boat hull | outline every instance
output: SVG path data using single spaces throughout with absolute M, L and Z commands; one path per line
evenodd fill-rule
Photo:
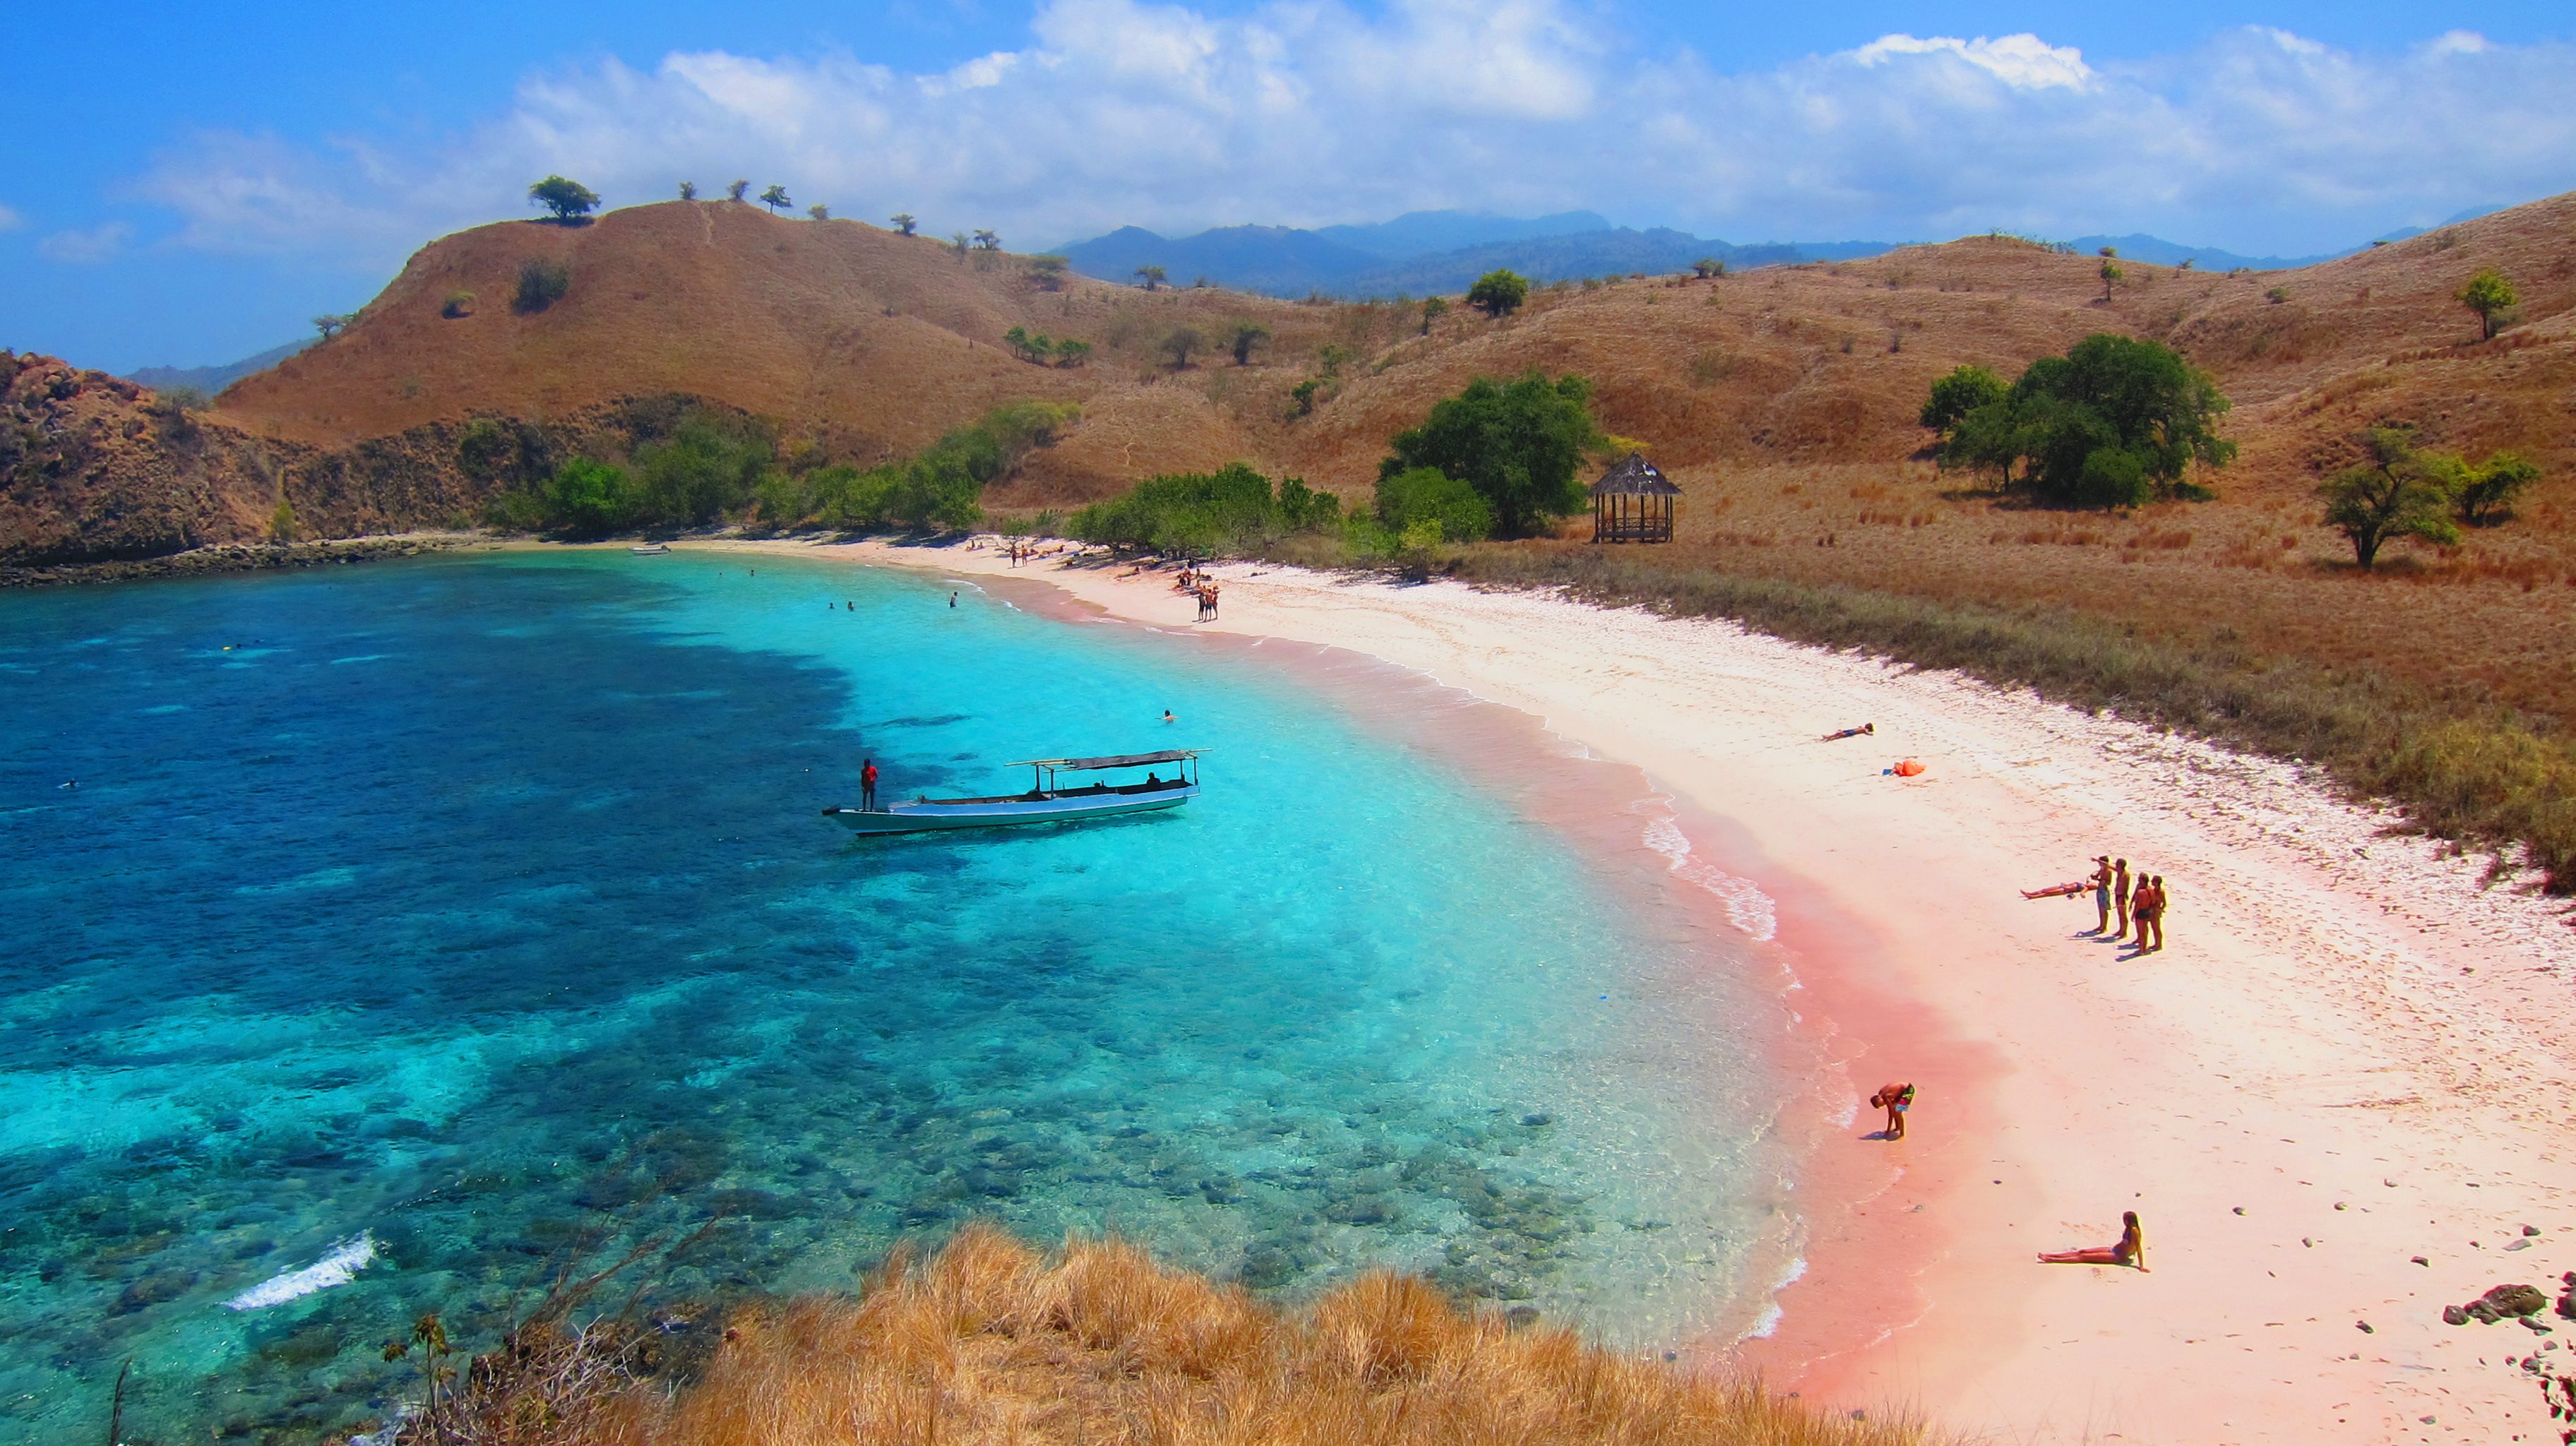
M 1147 792 L 945 803 L 912 801 L 888 804 L 876 811 L 831 808 L 824 813 L 854 833 L 865 835 L 898 834 L 1085 820 L 1167 809 L 1183 804 L 1200 793 L 1196 784 Z

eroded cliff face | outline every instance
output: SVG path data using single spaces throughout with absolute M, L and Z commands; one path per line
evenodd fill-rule
M 212 543 L 262 537 L 279 498 L 282 475 L 294 449 L 270 449 L 242 435 L 210 427 L 131 382 L 44 356 L 0 353 L 0 564 L 154 557 Z
M 311 539 L 474 527 L 495 494 L 549 474 L 560 458 L 580 453 L 620 457 L 696 398 L 622 398 L 549 423 L 473 417 L 435 422 L 337 449 L 251 433 L 223 421 L 190 412 L 131 382 L 41 355 L 0 353 L 0 567 L 156 558 L 200 548 L 270 540 L 280 501 L 292 506 L 295 536 Z

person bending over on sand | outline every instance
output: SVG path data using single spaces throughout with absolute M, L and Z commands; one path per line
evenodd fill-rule
M 2133 901 L 2133 912 L 2137 926 L 2137 942 L 2140 952 L 2159 951 L 2165 945 L 2162 924 L 2168 900 L 2163 879 L 2161 875 L 2148 878 Z M 2152 945 L 2148 941 L 2151 932 L 2153 939 Z
M 2128 935 L 2132 921 L 2132 894 L 2133 882 L 2126 859 L 2119 859 L 2114 862 L 2113 894 L 2118 930 L 2111 936 L 2115 941 Z
M 2111 1247 L 2040 1253 L 2037 1259 L 2043 1263 L 2071 1263 L 2130 1266 L 2142 1272 L 2148 1269 L 2144 1263 L 2143 1235 L 2138 1216 L 2135 1211 L 2124 1212 L 2124 1230 L 2118 1243 Z
M 1868 1101 L 1872 1107 L 1886 1109 L 1888 1117 L 1882 1138 L 1892 1141 L 1905 1138 L 1905 1116 L 1915 1096 L 1915 1085 L 1905 1082 L 1892 1082 L 1882 1086 Z

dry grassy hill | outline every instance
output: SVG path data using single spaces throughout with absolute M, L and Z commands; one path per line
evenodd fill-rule
M 1678 561 L 1954 598 L 2066 605 L 2168 631 L 2227 627 L 2252 647 L 2363 665 L 2576 719 L 2576 495 L 2576 195 L 2543 201 L 2301 271 L 2222 276 L 2132 262 L 2107 300 L 2095 259 L 1996 236 L 1718 279 L 1636 278 L 1543 290 L 1501 323 L 1455 308 L 1424 333 L 1417 304 L 1321 304 L 1040 276 L 1024 258 L 900 236 L 853 221 L 785 220 L 739 202 L 670 202 L 615 212 L 583 227 L 509 221 L 425 246 L 343 336 L 230 388 L 204 420 L 206 454 L 233 458 L 190 536 L 219 541 L 285 497 L 326 530 L 458 520 L 496 483 L 458 472 L 452 439 L 469 415 L 517 417 L 547 427 L 554 446 L 617 452 L 622 402 L 680 392 L 777 419 L 790 442 L 867 463 L 912 449 L 1003 400 L 1079 400 L 1086 418 L 987 498 L 1000 511 L 1081 503 L 1157 471 L 1208 468 L 1237 457 L 1363 498 L 1387 438 L 1477 374 L 1575 370 L 1595 379 L 1603 424 L 1637 440 L 1688 490 Z M 2215 482 L 2223 500 L 2116 517 L 2027 511 L 1933 472 L 1913 416 L 1932 378 L 1964 361 L 2012 372 L 2099 329 L 2165 339 L 2220 378 L 2242 454 Z M 2435 447 L 2526 452 L 2550 475 L 2519 521 L 2448 552 L 2416 550 L 2367 580 L 2335 567 L 2343 545 L 2315 524 L 2314 481 L 2351 452 L 2354 431 L 2380 419 L 2412 420 Z M 131 467 L 16 534 L 20 554 L 151 506 L 170 469 Z M 2491 342 L 2452 296 L 2476 269 L 2492 264 L 2522 291 L 2519 323 Z M 1271 333 L 1244 367 L 1213 347 L 1175 368 L 1159 344 L 1177 326 L 1217 339 L 1245 322 Z M 1092 343 L 1090 364 L 1069 370 L 1020 361 L 1002 341 L 1013 326 Z M 543 311 L 513 310 L 519 269 L 531 260 L 562 265 L 570 290 Z M 1326 381 L 1313 414 L 1297 416 L 1290 388 Z M 22 519 L 28 484 L 21 467 L 10 491 Z

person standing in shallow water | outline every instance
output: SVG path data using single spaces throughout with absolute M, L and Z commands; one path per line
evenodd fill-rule
M 1870 1099 L 1870 1106 L 1887 1110 L 1887 1121 L 1882 1137 L 1891 1141 L 1905 1139 L 1906 1127 L 1905 1117 L 1915 1096 L 1915 1086 L 1909 1082 L 1892 1082 L 1882 1086 Z
M 877 807 L 877 787 L 879 771 L 871 759 L 863 759 L 863 768 L 860 776 L 862 788 L 862 811 L 875 811 Z

